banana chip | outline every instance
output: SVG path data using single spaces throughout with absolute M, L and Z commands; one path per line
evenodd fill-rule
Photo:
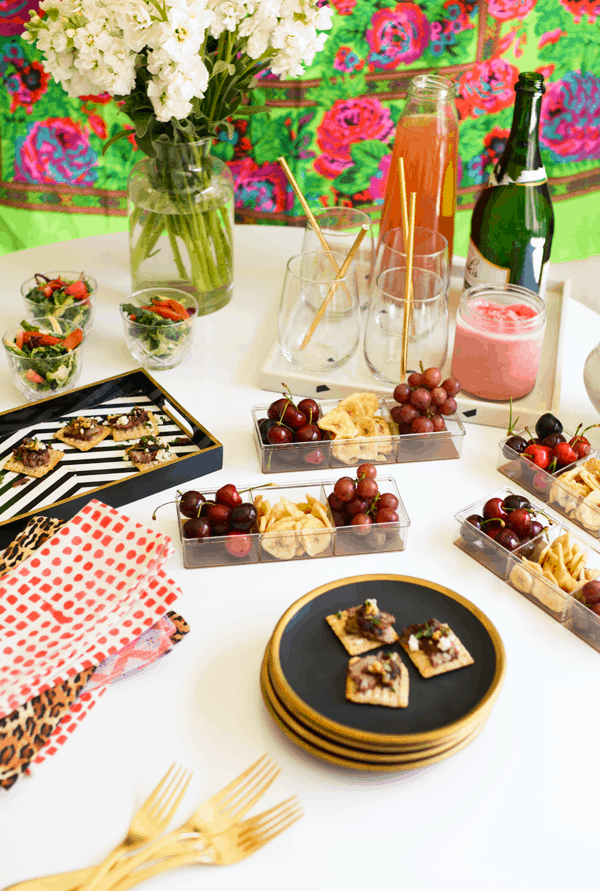
M 320 428 L 329 432 L 330 438 L 337 442 L 331 448 L 332 456 L 340 462 L 348 465 L 366 462 L 382 463 L 394 448 L 391 439 L 393 432 L 387 421 L 375 413 L 379 410 L 379 400 L 375 393 L 354 393 L 342 400 L 336 408 L 326 414 L 317 423 Z
M 313 496 L 306 494 L 306 502 L 294 503 L 284 496 L 273 507 L 260 496 L 255 497 L 255 503 L 258 515 L 257 519 L 258 531 L 262 533 L 261 543 L 265 551 L 269 553 L 277 559 L 286 560 L 305 555 L 316 556 L 326 550 L 331 540 L 331 523 L 326 507 Z
M 559 475 L 556 482 L 550 490 L 550 499 L 556 503 L 572 518 L 589 531 L 595 533 L 600 530 L 600 460 L 593 458 L 581 465 Z
M 586 568 L 585 564 L 589 556 L 588 550 L 580 545 L 568 532 L 564 532 L 551 543 L 545 546 L 534 561 L 522 558 L 520 564 L 514 566 L 510 574 L 510 582 L 518 589 L 538 600 L 552 611 L 560 612 L 565 604 L 565 598 L 550 586 L 556 587 L 566 594 L 571 594 L 587 580 L 600 574 L 598 570 Z

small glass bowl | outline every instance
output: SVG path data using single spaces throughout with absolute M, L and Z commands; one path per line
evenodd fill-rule
M 26 312 L 26 318 L 29 320 L 43 316 L 57 318 L 82 329 L 85 335 L 91 328 L 95 312 L 95 306 L 98 287 L 96 280 L 90 275 L 84 274 L 84 279 L 90 290 L 88 296 L 82 299 L 73 298 L 72 302 L 68 304 L 53 303 L 52 298 L 43 297 L 38 300 L 29 299 L 28 294 L 39 286 L 36 276 L 32 276 L 23 283 L 21 290 Z M 56 271 L 44 272 L 43 276 L 50 281 L 60 278 L 65 282 L 72 283 L 80 279 L 82 272 L 60 270 Z
M 120 305 L 121 316 L 123 323 L 127 345 L 134 358 L 145 368 L 153 370 L 167 370 L 178 366 L 189 353 L 192 346 L 196 319 L 198 314 L 198 304 L 194 297 L 186 292 L 175 288 L 154 287 L 141 290 L 133 293 Z M 123 307 L 142 307 L 149 304 L 153 296 L 176 300 L 184 306 L 190 314 L 190 318 L 182 321 L 172 321 L 167 325 L 156 326 L 143 324 L 131 319 L 132 313 L 126 311 Z
M 9 349 L 9 344 L 14 346 L 18 332 L 23 330 L 22 324 L 18 324 L 10 328 L 3 337 L 3 344 L 14 384 L 27 400 L 32 401 L 59 394 L 74 388 L 80 378 L 82 367 L 82 351 L 84 340 L 66 355 L 47 358 L 30 358 L 18 355 Z M 80 327 L 48 315 L 30 320 L 31 324 L 39 328 L 42 333 L 64 338 Z

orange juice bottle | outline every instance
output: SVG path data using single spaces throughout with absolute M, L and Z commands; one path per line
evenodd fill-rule
M 458 121 L 454 98 L 454 84 L 449 79 L 434 75 L 418 75 L 410 81 L 406 105 L 398 122 L 381 222 L 380 238 L 391 228 L 402 226 L 401 196 L 399 166 L 399 158 L 404 158 L 407 199 L 411 192 L 416 192 L 416 206 L 415 225 L 440 232 L 448 242 L 450 262 L 452 258 L 456 201 L 458 140 Z

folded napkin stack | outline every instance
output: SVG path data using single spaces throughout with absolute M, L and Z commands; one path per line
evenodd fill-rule
M 133 673 L 166 654 L 189 629 L 182 618 L 167 610 L 181 593 L 161 568 L 173 551 L 170 539 L 128 519 L 113 508 L 93 500 L 67 524 L 36 517 L 0 559 L 0 787 L 10 788 L 23 773 L 57 751 L 113 681 Z

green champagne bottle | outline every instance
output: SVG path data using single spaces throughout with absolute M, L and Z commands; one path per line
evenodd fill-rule
M 478 197 L 472 216 L 471 233 L 465 272 L 465 287 L 486 283 L 499 284 L 510 283 L 526 287 L 543 298 L 554 229 L 554 216 L 546 176 L 539 149 L 539 129 L 541 100 L 545 91 L 542 74 L 534 73 L 520 73 L 515 89 L 516 94 L 512 126 L 506 147 L 492 174 L 486 187 Z

